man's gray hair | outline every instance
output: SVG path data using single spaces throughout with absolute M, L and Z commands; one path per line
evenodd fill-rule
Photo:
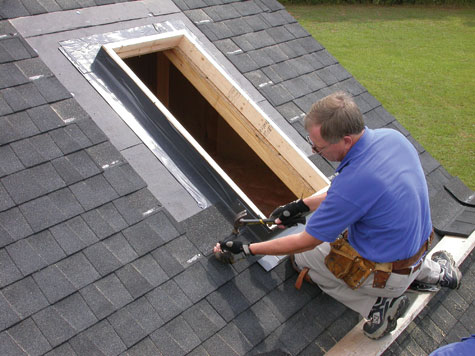
M 321 126 L 320 133 L 323 139 L 330 143 L 336 143 L 345 136 L 362 133 L 364 127 L 364 123 L 362 115 L 358 107 L 352 98 L 346 92 L 338 91 L 314 103 L 308 114 L 305 116 L 304 125 L 307 131 L 313 126 Z

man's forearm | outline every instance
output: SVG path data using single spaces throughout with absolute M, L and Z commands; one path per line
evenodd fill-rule
M 327 195 L 326 191 L 325 193 L 324 193 L 317 195 L 313 195 L 309 197 L 303 199 L 304 203 L 309 207 L 311 211 L 315 211 L 320 205 L 323 202 Z
M 307 251 L 314 248 L 322 242 L 304 231 L 298 234 L 293 234 L 280 238 L 263 242 L 250 244 L 250 251 L 255 255 L 287 255 Z

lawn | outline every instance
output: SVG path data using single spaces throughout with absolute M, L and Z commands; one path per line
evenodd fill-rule
M 475 165 L 475 7 L 454 8 L 402 6 L 389 7 L 357 5 L 327 5 L 307 6 L 286 5 L 287 10 L 361 83 L 379 100 L 386 109 L 398 119 L 411 133 L 452 175 L 457 176 L 474 191 L 475 187 L 474 169 Z

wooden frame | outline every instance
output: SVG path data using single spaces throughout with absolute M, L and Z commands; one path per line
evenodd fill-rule
M 162 51 L 170 61 L 217 111 L 237 133 L 297 197 L 306 197 L 328 186 L 329 181 L 270 119 L 264 113 L 211 57 L 201 47 L 184 29 L 164 34 L 104 45 L 103 49 L 135 82 L 175 127 L 246 202 L 258 215 L 263 215 L 255 205 L 250 200 L 216 163 L 156 97 L 127 66 L 122 59 Z

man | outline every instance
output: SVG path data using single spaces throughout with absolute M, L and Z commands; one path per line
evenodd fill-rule
M 331 185 L 326 193 L 301 199 L 278 208 L 271 215 L 281 227 L 293 225 L 295 219 L 310 211 L 316 211 L 309 220 L 304 231 L 278 239 L 245 245 L 238 241 L 230 241 L 216 244 L 215 251 L 228 250 L 232 252 L 256 255 L 290 255 L 294 268 L 305 274 L 325 292 L 366 318 L 364 333 L 375 340 L 395 329 L 397 320 L 408 308 L 408 298 L 403 294 L 415 279 L 421 282 L 453 288 L 459 288 L 461 276 L 450 255 L 444 251 L 434 255 L 432 260 L 424 259 L 432 231 L 427 185 L 417 152 L 408 140 L 397 131 L 389 129 L 372 130 L 364 126 L 362 115 L 354 101 L 345 93 L 339 92 L 328 96 L 315 103 L 305 118 L 305 125 L 312 150 L 329 160 L 340 162 Z M 346 228 L 345 238 L 340 238 L 332 251 L 337 250 L 337 245 L 354 256 L 344 259 L 345 266 L 341 264 L 339 251 L 330 255 L 330 243 L 334 242 Z M 342 267 L 348 266 L 349 273 L 342 277 Z M 357 265 L 355 261 L 365 261 L 363 265 Z M 362 271 L 367 274 L 363 276 L 357 275 Z M 354 255 L 363 257 L 355 260 Z

